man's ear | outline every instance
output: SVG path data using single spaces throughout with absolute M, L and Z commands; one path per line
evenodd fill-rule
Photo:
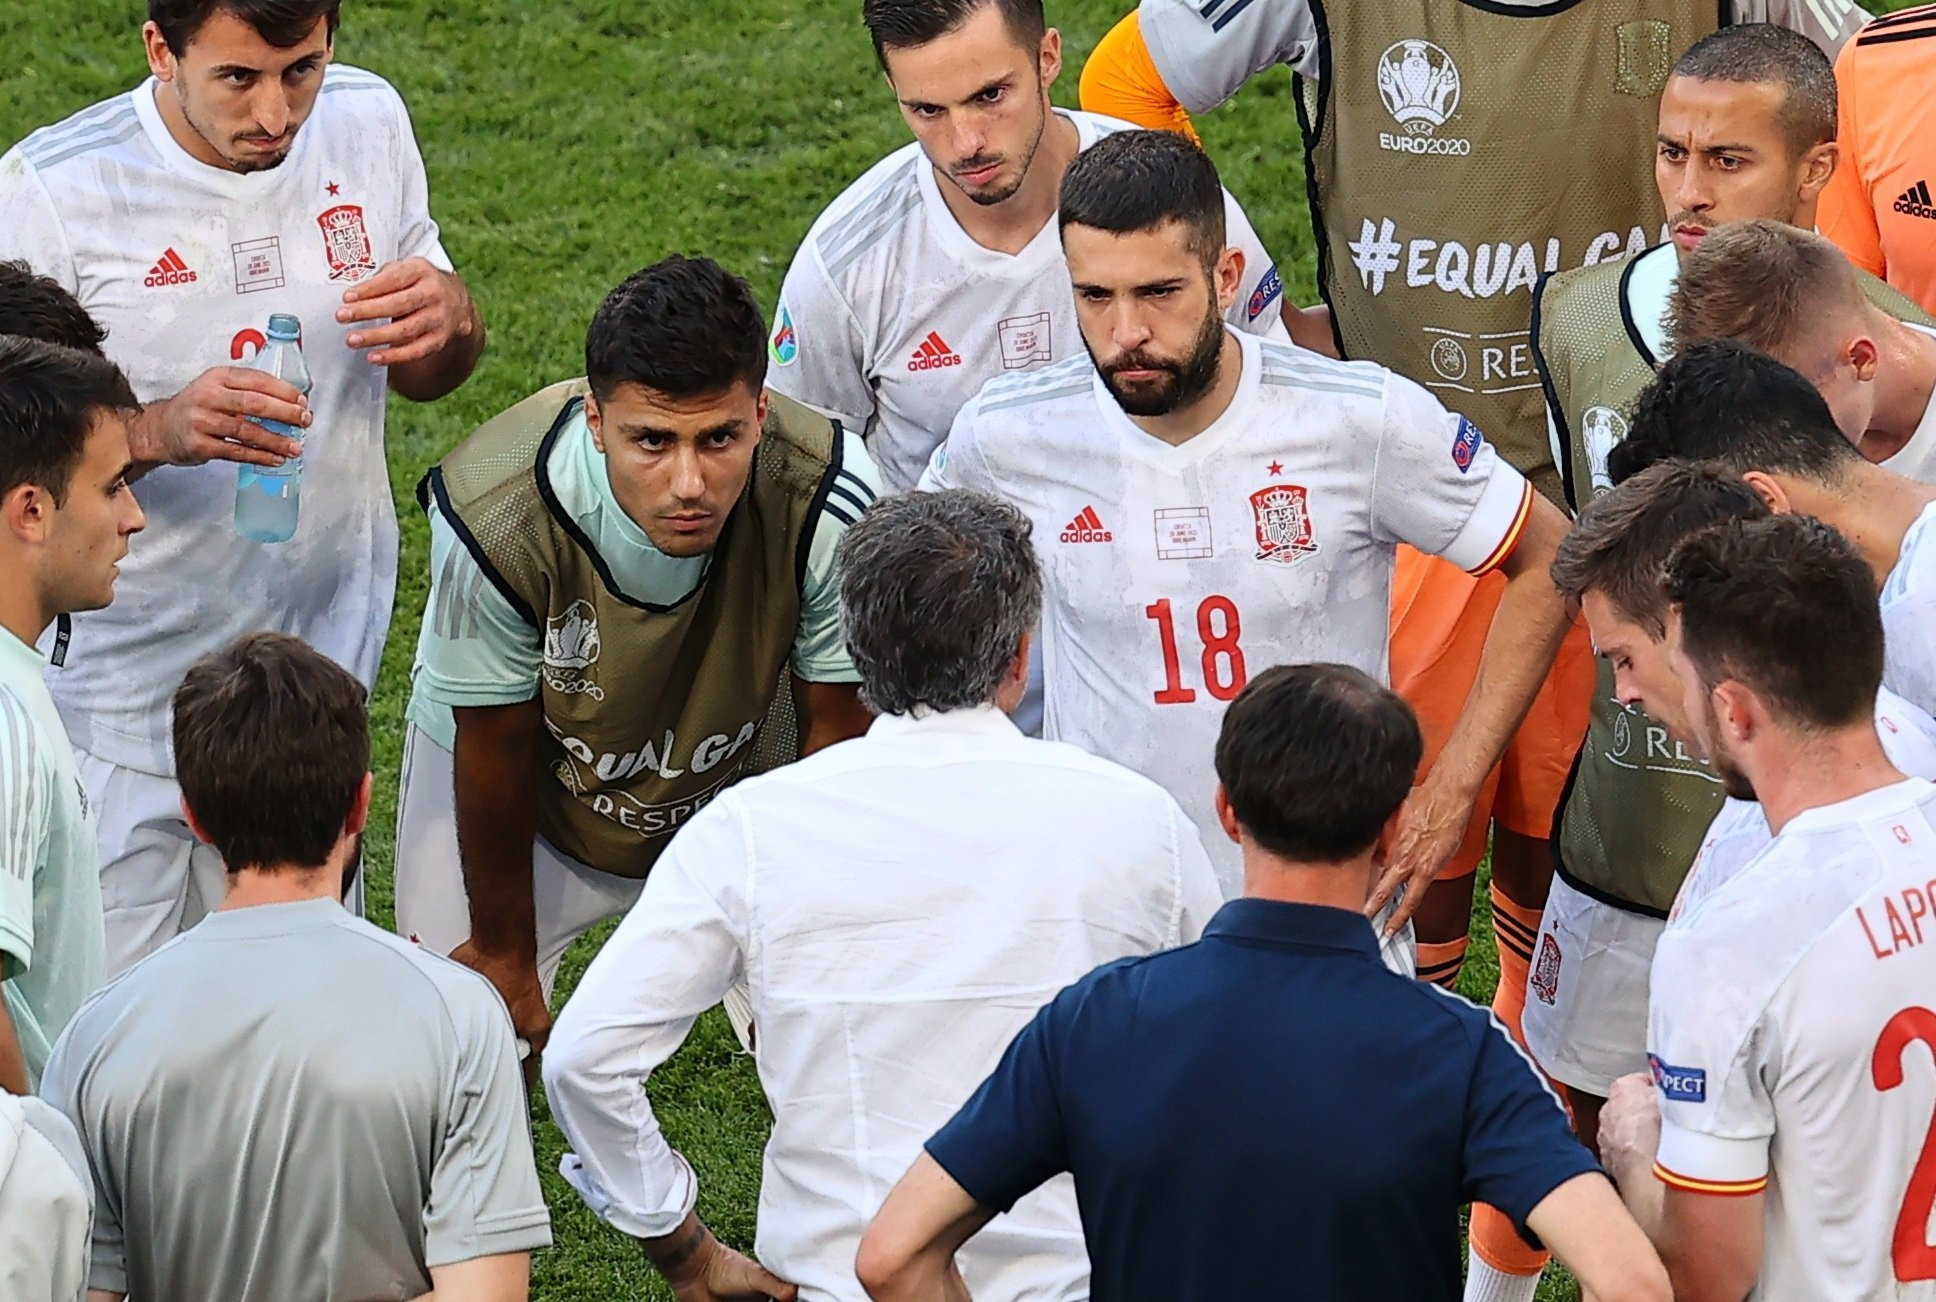
M 1233 246 L 1225 248 L 1220 255 L 1214 268 L 1214 287 L 1220 313 L 1227 313 L 1239 294 L 1246 266 L 1246 258 L 1242 249 Z
M 1840 163 L 1838 143 L 1826 140 L 1814 146 L 1803 156 L 1801 167 L 1802 180 L 1798 197 L 1804 205 L 1817 200 Z
M 1769 508 L 1775 514 L 1793 513 L 1792 502 L 1781 483 L 1774 477 L 1763 471 L 1751 470 L 1743 473 L 1741 478 Z
M 56 508 L 51 494 L 37 484 L 25 483 L 17 485 L 0 498 L 0 518 L 12 536 L 23 543 L 40 544 L 46 540 Z
M 1729 679 L 1716 684 L 1711 691 L 1717 727 L 1730 741 L 1742 742 L 1753 738 L 1766 712 L 1758 698 L 1748 686 L 1735 680 Z
M 596 396 L 588 393 L 584 400 L 584 417 L 595 448 L 603 455 L 606 451 L 602 435 L 602 415 Z
M 192 834 L 198 842 L 213 845 L 212 838 L 207 832 L 184 796 L 179 803 L 184 820 Z
M 1038 52 L 1038 67 L 1043 89 L 1045 94 L 1058 78 L 1063 66 L 1063 55 L 1061 37 L 1058 29 L 1051 27 L 1045 31 Z
M 1215 811 L 1220 825 L 1231 842 L 1241 844 L 1241 836 L 1239 823 L 1223 786 L 1220 782 L 1215 790 L 1214 803 Z
M 373 776 L 366 772 L 362 779 L 345 821 L 344 833 L 352 838 L 361 836 L 366 829 L 373 795 Z
M 141 33 L 147 62 L 153 75 L 161 82 L 173 82 L 177 69 L 177 59 L 154 21 L 144 23 Z
M 1848 341 L 1843 350 L 1843 355 L 1860 382 L 1873 382 L 1879 368 L 1880 347 L 1870 335 L 1860 334 Z

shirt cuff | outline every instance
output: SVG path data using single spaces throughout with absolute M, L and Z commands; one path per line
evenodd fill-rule
M 1761 1192 L 1768 1184 L 1768 1159 L 1771 1137 L 1723 1138 L 1691 1131 L 1663 1119 L 1661 1138 L 1653 1174 L 1668 1186 L 1690 1192 L 1724 1196 L 1743 1196 Z
M 1533 506 L 1534 493 L 1530 482 L 1502 460 L 1496 466 L 1483 491 L 1481 498 L 1454 539 L 1439 555 L 1475 576 L 1487 574 L 1499 565 L 1516 546 Z
M 567 1151 L 560 1160 L 559 1173 L 602 1222 L 634 1238 L 645 1239 L 662 1237 L 675 1231 L 692 1212 L 696 1203 L 697 1179 L 689 1163 L 677 1150 L 669 1150 L 672 1158 L 677 1162 L 681 1178 L 672 1191 L 677 1206 L 658 1210 L 620 1207 L 598 1186 L 575 1152 Z

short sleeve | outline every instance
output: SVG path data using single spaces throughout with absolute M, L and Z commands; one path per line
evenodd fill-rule
M 1809 38 L 1833 58 L 1869 19 L 1869 13 L 1851 0 L 1733 0 L 1723 8 L 1733 24 L 1767 23 L 1786 28 Z
M 1317 26 L 1307 0 L 1144 0 L 1138 10 L 1141 32 L 1159 74 L 1180 103 L 1192 113 L 1209 111 L 1229 99 L 1251 77 L 1277 64 L 1287 64 L 1306 77 L 1318 72 Z
M 769 362 L 766 383 L 771 390 L 808 406 L 862 434 L 872 433 L 877 399 L 868 371 L 868 344 L 853 309 L 828 276 L 817 250 L 817 226 L 801 244 L 787 273 L 768 342 Z
M 1526 1223 L 1529 1215 L 1556 1188 L 1579 1175 L 1600 1170 L 1599 1165 L 1574 1134 L 1558 1098 L 1495 1017 L 1485 1010 L 1467 1009 L 1468 1016 L 1483 1017 L 1467 1091 L 1464 1151 L 1465 1196 L 1492 1205 L 1508 1216 L 1524 1239 L 1534 1242 Z
M 35 272 L 52 278 L 73 293 L 79 292 L 77 271 L 58 212 L 38 173 L 19 146 L 0 158 L 0 259 L 25 261 Z
M 489 707 L 530 701 L 537 693 L 542 666 L 542 634 L 509 604 L 433 501 L 429 513 L 431 540 L 431 588 L 419 637 L 418 664 L 413 690 L 437 705 L 455 708 Z
M 1140 15 L 1132 9 L 1096 45 L 1082 68 L 1079 91 L 1082 110 L 1119 119 L 1147 129 L 1170 130 L 1196 140 L 1200 139 L 1185 109 L 1179 104 L 1157 70 L 1140 29 Z
M 66 1117 L 80 1137 L 83 1150 L 89 1149 L 90 1126 L 80 1092 L 96 1047 L 94 1039 L 84 1033 L 85 1009 L 68 1026 L 52 1050 L 39 1084 L 40 1098 Z M 88 1268 L 88 1288 L 122 1294 L 128 1293 L 127 1253 L 119 1203 L 100 1179 L 100 1166 L 89 1157 L 94 1209 Z
M 1057 1042 L 1064 1034 L 1087 980 L 1062 992 L 1022 1028 L 989 1076 L 950 1121 L 926 1144 L 926 1151 L 982 1207 L 1006 1213 L 1022 1197 L 1069 1168 L 1068 1146 L 1057 1086 Z
M 1420 385 L 1387 372 L 1372 507 L 1374 525 L 1383 536 L 1445 559 L 1474 574 L 1487 573 L 1510 553 L 1531 510 L 1533 490 L 1523 476 L 1506 462 L 1471 421 L 1445 408 Z
M 34 882 L 46 857 L 53 807 L 53 772 L 45 740 L 24 703 L 12 693 L 0 687 L 0 981 L 15 978 L 30 968 L 35 960 Z
M 1283 323 L 1283 282 L 1279 270 L 1239 203 L 1225 191 L 1226 243 L 1244 253 L 1244 269 L 1237 296 L 1226 315 L 1227 322 L 1237 329 L 1285 343 L 1292 342 Z
M 1887 264 L 1862 154 L 1860 111 L 1861 77 L 1855 66 L 1860 47 L 1850 44 L 1837 59 L 1839 160 L 1817 203 L 1817 227 L 1821 234 L 1839 247 L 1852 263 L 1878 277 L 1886 277 Z
M 916 487 L 916 491 L 936 491 L 957 488 L 993 493 L 997 491 L 976 444 L 975 424 L 981 396 L 977 397 L 963 406 L 954 419 L 948 436 L 935 450 Z
M 406 106 L 399 95 L 395 98 L 395 110 L 399 118 L 398 136 L 399 140 L 398 175 L 401 200 L 398 251 L 399 258 L 422 257 L 443 271 L 454 271 L 453 263 L 441 244 L 439 226 L 431 215 L 426 168 Z
M 881 492 L 879 475 L 860 438 L 850 432 L 844 435 L 842 463 L 816 521 L 810 547 L 799 622 L 792 653 L 792 673 L 805 682 L 851 683 L 860 678 L 847 652 L 841 628 L 839 597 L 838 546 L 846 530 Z
M 465 988 L 448 991 L 456 1041 L 456 1061 L 448 1088 L 445 1130 L 432 1164 L 428 1204 L 423 1213 L 426 1265 L 435 1268 L 493 1255 L 533 1250 L 550 1244 L 549 1217 L 538 1180 L 523 1083 L 509 1017 L 494 990 L 467 988 L 473 981 L 482 988 L 482 979 L 465 974 Z
M 1663 1182 L 1688 1191 L 1723 1195 L 1755 1193 L 1766 1186 L 1775 1121 L 1770 1033 L 1758 1008 L 1738 997 L 1735 990 L 1715 990 L 1713 955 L 1698 927 L 1676 927 L 1663 933 L 1653 969 L 1648 1039 L 1649 1063 L 1659 1094 L 1662 1128 L 1655 1173 Z

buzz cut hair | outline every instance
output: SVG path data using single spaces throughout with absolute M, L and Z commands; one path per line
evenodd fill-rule
M 1670 297 L 1666 326 L 1675 349 L 1710 339 L 1734 339 L 1788 362 L 1798 361 L 1824 327 L 1863 310 L 1866 300 L 1849 260 L 1834 244 L 1817 234 L 1770 218 L 1723 224 L 1712 231 L 1683 257 L 1677 283 Z
M 1817 145 L 1837 139 L 1838 97 L 1833 65 L 1828 56 L 1808 37 L 1772 23 L 1750 23 L 1725 26 L 1693 43 L 1675 64 L 1670 75 L 1704 81 L 1743 84 L 1778 84 L 1784 92 L 1778 121 L 1796 159 Z
M 862 0 L 862 20 L 868 30 L 879 66 L 886 72 L 888 51 L 917 48 L 959 29 L 979 10 L 992 6 L 1000 12 L 1017 44 L 1034 51 L 1048 29 L 1042 0 Z

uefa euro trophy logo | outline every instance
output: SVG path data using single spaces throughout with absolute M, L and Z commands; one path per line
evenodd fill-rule
M 1425 40 L 1409 39 L 1394 43 L 1381 54 L 1377 74 L 1378 92 L 1391 115 L 1406 131 L 1417 135 L 1444 124 L 1456 109 L 1460 92 L 1460 76 L 1451 58 L 1443 49 Z
M 600 637 L 593 610 L 587 602 L 577 601 L 548 621 L 545 637 L 544 660 L 547 665 L 559 669 L 584 669 L 596 661 L 600 651 Z

